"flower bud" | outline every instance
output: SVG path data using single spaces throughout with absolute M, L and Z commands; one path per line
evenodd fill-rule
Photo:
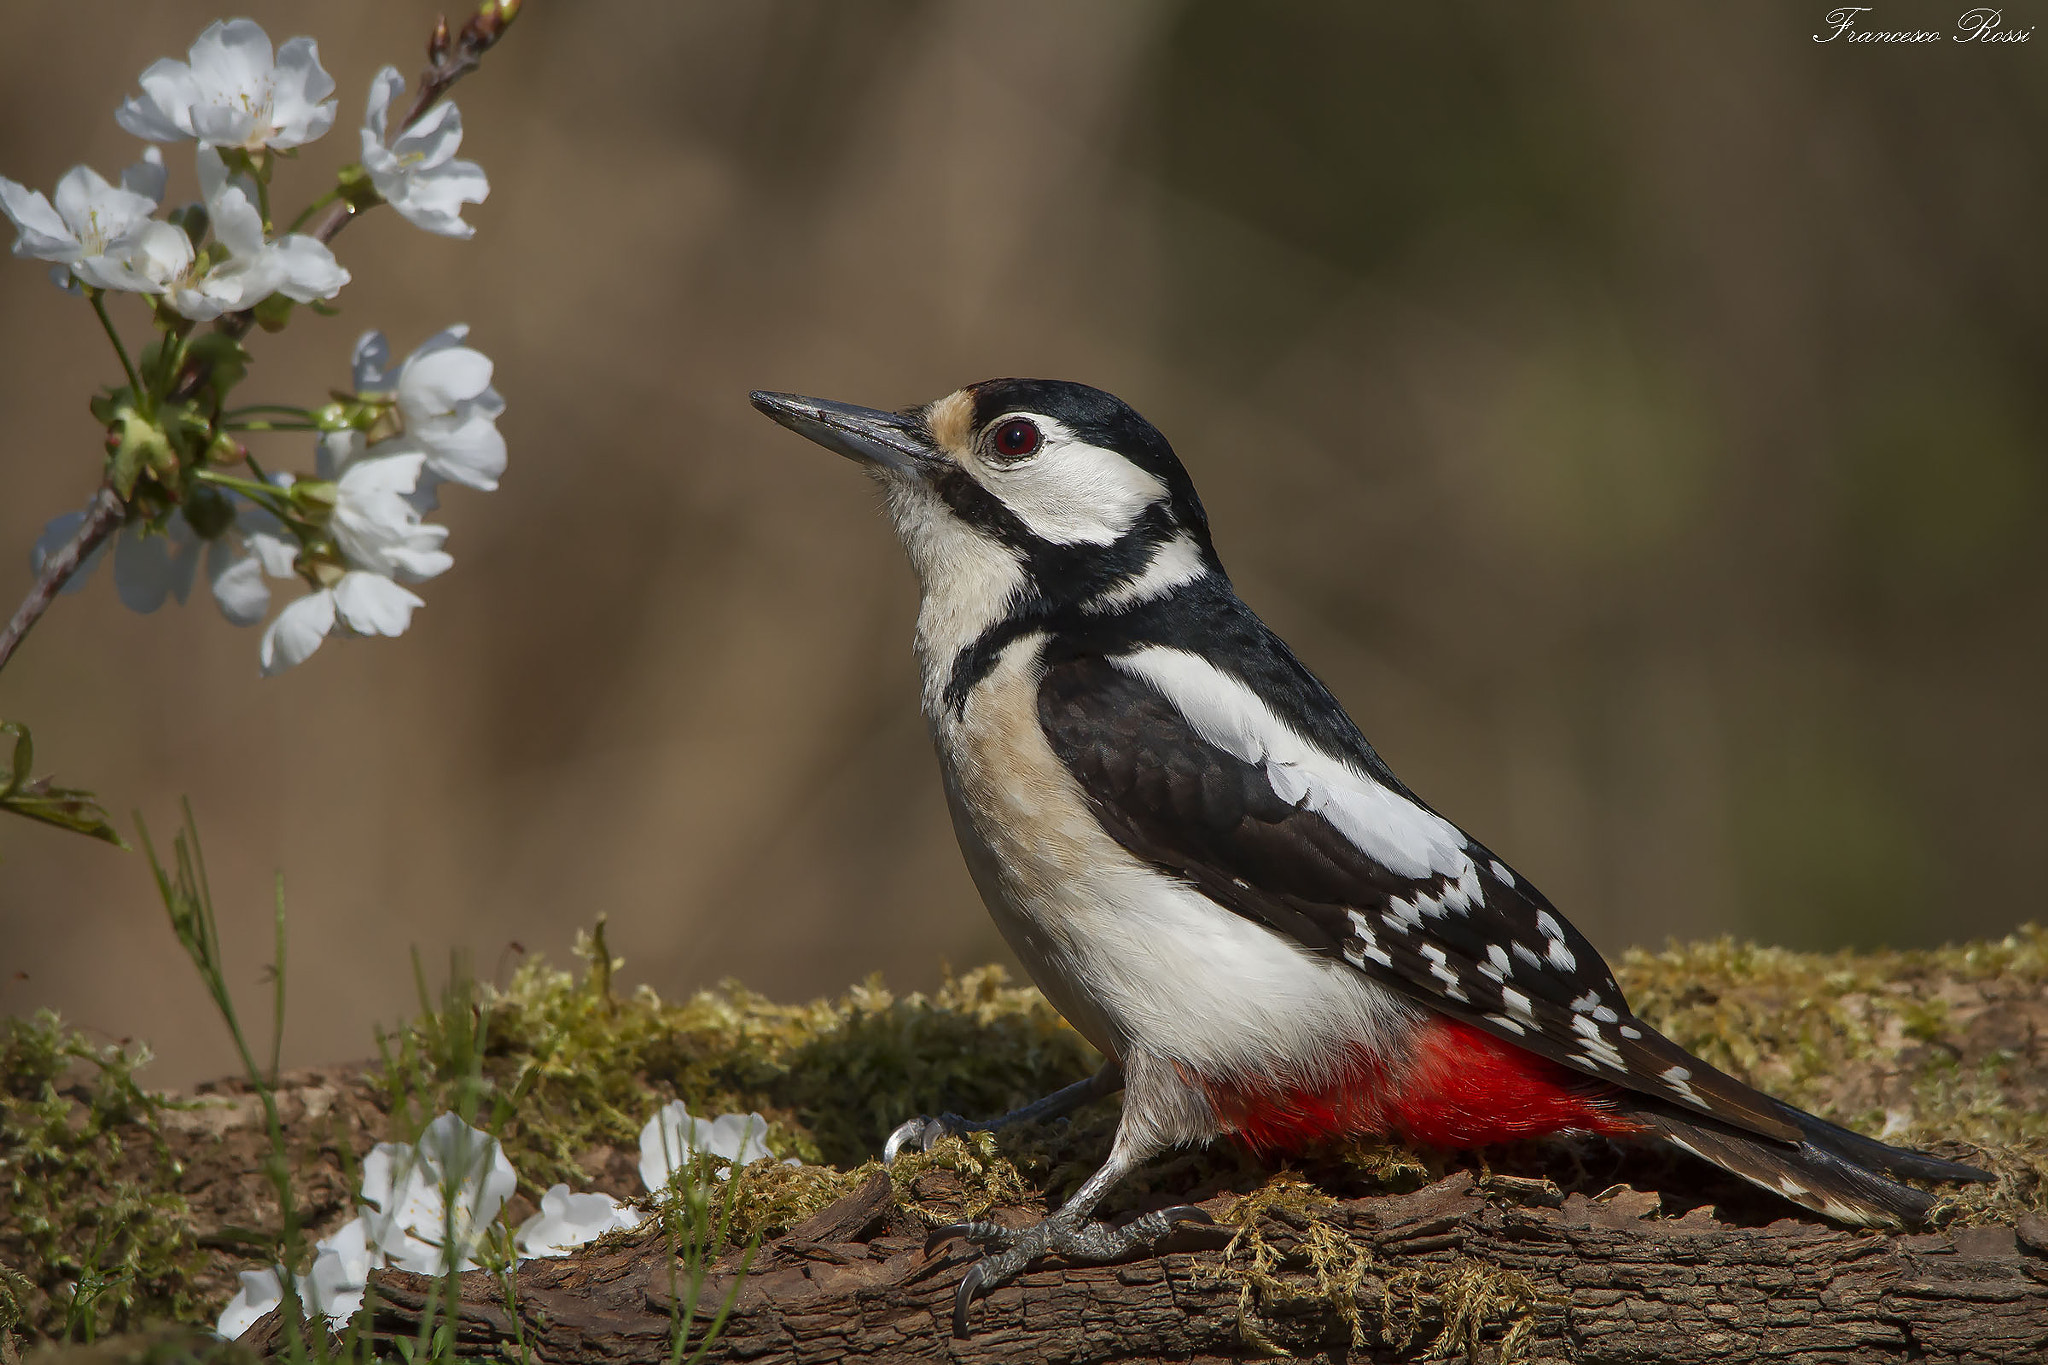
M 231 466 L 243 462 L 247 457 L 247 448 L 227 432 L 223 431 L 216 434 L 209 443 L 201 459 L 201 463 Z
M 266 332 L 275 333 L 281 331 L 288 325 L 295 302 L 282 293 L 274 293 L 259 301 L 252 311 L 255 323 Z
M 133 499 L 137 482 L 145 471 L 165 482 L 176 473 L 178 462 L 166 434 L 160 426 L 131 409 L 124 409 L 109 429 L 108 449 L 109 453 L 108 477 L 118 495 L 126 502 Z
M 194 486 L 183 505 L 184 518 L 201 538 L 210 540 L 219 537 L 234 524 L 236 513 L 234 505 L 222 491 L 205 484 Z

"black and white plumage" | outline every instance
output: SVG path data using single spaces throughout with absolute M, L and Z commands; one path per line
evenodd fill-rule
M 1601 955 L 1524 877 L 1405 788 L 1333 697 L 1231 589 L 1193 485 L 1163 436 L 1117 398 L 1077 383 L 996 379 L 898 414 L 767 392 L 752 396 L 763 413 L 874 471 L 923 588 L 916 637 L 927 714 L 962 851 L 995 920 L 1045 995 L 1109 1058 L 1125 1089 L 1124 1115 L 1107 1165 L 1042 1229 L 1017 1238 L 979 1225 L 964 1232 L 1001 1249 L 968 1276 L 960 1306 L 1047 1250 L 1084 1257 L 1127 1253 L 1133 1243 L 1083 1220 L 1114 1180 L 1164 1147 L 1232 1132 L 1268 1144 L 1369 1128 L 1454 1147 L 1579 1128 L 1664 1139 L 1826 1216 L 1852 1223 L 1915 1222 L 1932 1197 L 1887 1177 L 1981 1178 L 1981 1172 L 1853 1135 L 1764 1095 L 1692 1056 L 1633 1016 Z M 1138 1231 L 1156 1237 L 1173 1219 L 1160 1215 Z

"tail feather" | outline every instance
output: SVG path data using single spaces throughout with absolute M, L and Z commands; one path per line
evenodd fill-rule
M 1941 1179 L 1987 1179 L 1988 1175 L 1973 1168 L 1887 1147 L 1787 1107 L 1807 1137 L 1796 1144 L 1774 1141 L 1656 1105 L 1630 1116 L 1682 1149 L 1771 1192 L 1839 1222 L 1862 1226 L 1914 1226 L 1924 1223 L 1936 1200 L 1930 1193 L 1894 1182 L 1863 1164 L 1864 1160 L 1893 1174 L 1918 1175 L 1925 1171 Z M 1885 1154 L 1882 1160 L 1862 1155 L 1872 1149 Z
M 1859 1165 L 1874 1168 L 1891 1176 L 1944 1181 L 1989 1181 L 1995 1178 L 1990 1173 L 1973 1166 L 1940 1158 L 1914 1150 L 1892 1146 L 1785 1105 L 1786 1116 L 1799 1127 L 1808 1142 L 1827 1149 Z

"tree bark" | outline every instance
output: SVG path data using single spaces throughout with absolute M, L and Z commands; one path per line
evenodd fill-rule
M 1620 1186 L 1597 1202 L 1577 1193 L 1558 1201 L 1543 1181 L 1483 1180 L 1462 1171 L 1412 1194 L 1345 1200 L 1306 1216 L 1279 1212 L 1259 1224 L 1276 1265 L 1262 1285 L 1247 1288 L 1245 1246 L 1224 1257 L 1229 1230 L 1185 1230 L 1158 1255 L 1117 1266 L 1038 1268 L 975 1304 L 970 1337 L 951 1335 L 952 1294 L 972 1252 L 955 1243 L 926 1256 L 921 1226 L 897 1206 L 884 1176 L 760 1249 L 710 1360 L 1031 1362 L 1241 1359 L 1275 1351 L 1334 1361 L 1417 1359 L 1433 1353 L 1486 1361 L 1508 1358 L 1627 1365 L 1689 1365 L 1733 1360 L 2036 1363 L 2048 1358 L 2048 1222 L 2029 1215 L 2018 1225 L 1897 1236 L 1854 1232 L 1792 1217 L 1757 1227 L 1724 1222 L 1707 1207 L 1675 1219 L 1652 1217 L 1658 1198 Z M 672 1342 L 671 1255 L 658 1237 L 521 1266 L 513 1312 L 499 1282 L 481 1272 L 463 1277 L 458 1353 L 540 1361 L 555 1365 L 667 1365 Z M 377 1275 L 376 1334 L 411 1337 L 436 1282 L 396 1272 Z M 1334 1230 L 1354 1257 L 1349 1287 L 1318 1293 L 1310 1252 Z M 701 1296 L 708 1316 L 730 1290 L 738 1257 L 715 1264 Z M 1026 1222 L 1037 1210 L 1003 1210 L 997 1217 Z

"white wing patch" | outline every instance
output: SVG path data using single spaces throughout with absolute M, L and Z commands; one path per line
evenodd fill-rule
M 1110 660 L 1117 667 L 1151 684 L 1169 700 L 1203 739 L 1244 762 L 1263 768 L 1277 795 L 1323 817 L 1361 851 L 1398 876 L 1418 881 L 1440 876 L 1456 884 L 1432 902 L 1438 912 L 1468 909 L 1481 900 L 1475 867 L 1457 827 L 1388 788 L 1341 759 L 1320 750 L 1281 721 L 1252 690 L 1191 652 L 1159 646 L 1148 646 Z M 1419 924 L 1423 906 L 1410 907 Z

